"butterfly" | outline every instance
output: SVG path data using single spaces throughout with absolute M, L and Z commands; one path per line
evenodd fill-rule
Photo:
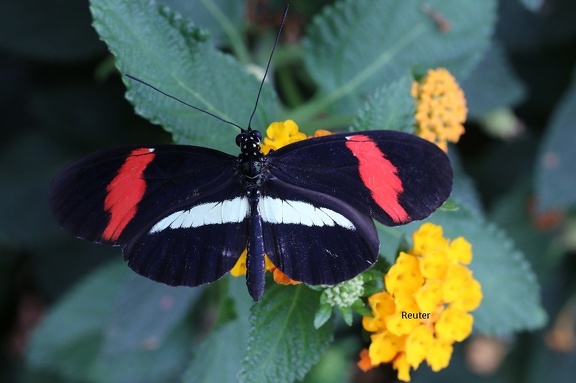
M 448 198 L 452 184 L 452 169 L 447 155 L 432 143 L 410 134 L 394 131 L 370 131 L 335 134 L 296 142 L 265 155 L 260 151 L 261 133 L 247 128 L 236 137 L 241 152 L 238 157 L 208 148 L 182 145 L 124 146 L 98 152 L 77 161 L 57 176 L 51 185 L 50 204 L 54 215 L 62 227 L 79 237 L 94 242 L 122 247 L 124 257 L 134 271 L 151 279 L 171 285 L 197 286 L 217 280 L 234 266 L 243 250 L 247 248 L 247 284 L 250 295 L 257 301 L 264 291 L 264 254 L 289 278 L 313 285 L 332 285 L 352 278 L 370 267 L 378 259 L 379 241 L 373 218 L 388 227 L 426 218 Z
M 408 133 L 381 130 L 334 134 L 296 142 L 264 155 L 261 150 L 262 134 L 248 125 L 248 129 L 224 120 L 241 129 L 235 140 L 241 152 L 236 156 L 205 147 L 176 145 L 123 146 L 98 152 L 79 160 L 60 173 L 52 182 L 49 199 L 53 215 L 63 228 L 80 238 L 98 243 L 121 247 L 128 266 L 138 273 L 153 280 L 175 286 L 196 286 L 216 281 L 233 268 L 243 251 L 247 248 L 247 266 L 246 281 L 249 293 L 255 301 L 262 297 L 265 284 L 265 255 L 289 278 L 312 285 L 333 285 L 350 279 L 369 268 L 378 260 L 379 242 L 374 220 L 391 227 L 427 217 L 447 199 L 451 192 L 453 175 L 448 156 L 434 144 Z M 127 76 L 176 100 L 217 118 L 221 118 L 184 102 L 133 76 Z

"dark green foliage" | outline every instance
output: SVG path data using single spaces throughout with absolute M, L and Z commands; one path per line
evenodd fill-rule
M 121 260 L 120 250 L 84 243 L 63 233 L 52 219 L 46 202 L 50 180 L 67 163 L 94 150 L 124 143 L 173 142 L 202 145 L 237 154 L 234 138 L 238 129 L 177 103 L 123 76 L 127 72 L 199 107 L 243 126 L 247 124 L 284 2 L 270 1 L 266 10 L 246 1 L 220 0 L 99 0 L 85 1 L 5 0 L 0 3 L 0 311 L 3 346 L 0 373 L 1 382 L 256 382 L 351 382 L 359 350 L 367 344 L 358 321 L 361 307 L 334 313 L 321 300 L 322 292 L 303 286 L 278 286 L 269 281 L 263 299 L 254 305 L 246 291 L 243 278 L 227 277 L 211 286 L 192 289 L 163 286 L 134 275 Z M 456 347 L 450 367 L 438 374 L 421 369 L 412 381 L 526 382 L 567 380 L 574 375 L 573 349 L 560 356 L 548 348 L 541 332 L 518 333 L 538 329 L 574 301 L 574 268 L 570 260 L 576 244 L 573 224 L 576 195 L 576 82 L 575 78 L 576 8 L 572 0 L 545 2 L 541 0 L 428 0 L 428 14 L 417 1 L 367 0 L 314 1 L 293 0 L 280 47 L 277 51 L 252 126 L 263 131 L 270 122 L 293 118 L 307 134 L 318 128 L 337 130 L 391 129 L 412 132 L 414 105 L 409 93 L 412 80 L 439 66 L 449 68 L 466 92 L 470 118 L 464 138 L 449 150 L 455 171 L 454 191 L 448 203 L 426 220 L 442 225 L 447 238 L 466 237 L 473 245 L 474 258 L 471 268 L 482 285 L 484 300 L 475 313 L 475 332 L 506 339 L 512 352 L 501 368 L 486 378 L 471 374 L 464 359 L 466 345 Z M 382 261 L 371 272 L 384 273 L 399 249 L 408 247 L 418 222 L 399 228 L 379 227 Z M 513 117 L 512 138 L 484 125 L 495 111 Z M 40 320 L 31 332 L 21 331 L 28 315 Z M 449 25 L 444 31 L 432 15 L 441 16 Z

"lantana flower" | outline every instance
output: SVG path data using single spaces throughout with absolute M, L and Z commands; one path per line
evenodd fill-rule
M 417 135 L 435 144 L 447 152 L 447 142 L 456 143 L 464 132 L 464 124 L 467 114 L 466 100 L 462 90 L 450 72 L 443 68 L 429 70 L 426 76 L 419 80 L 414 82 L 412 86 L 411 94 L 415 101 L 416 105 L 415 126 Z
M 368 300 L 373 315 L 363 317 L 363 326 L 366 331 L 371 332 L 371 343 L 367 351 L 363 351 L 358 366 L 365 371 L 382 363 L 391 363 L 398 372 L 398 379 L 410 382 L 410 368 L 417 368 L 424 360 L 436 372 L 448 366 L 451 357 L 453 343 L 462 341 L 469 336 L 472 330 L 473 318 L 469 312 L 475 310 L 482 300 L 481 286 L 467 266 L 472 261 L 472 247 L 462 236 L 451 241 L 443 237 L 442 227 L 426 222 L 413 235 L 413 248 L 408 252 L 401 252 L 395 263 L 384 277 L 385 290 L 370 296 Z
M 274 122 L 270 124 L 266 131 L 266 136 L 261 146 L 261 150 L 266 156 L 270 150 L 276 150 L 286 145 L 306 139 L 307 137 L 304 133 L 300 132 L 297 124 L 292 120 L 287 120 L 283 122 Z

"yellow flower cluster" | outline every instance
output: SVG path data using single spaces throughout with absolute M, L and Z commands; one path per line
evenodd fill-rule
M 450 72 L 442 67 L 434 70 L 429 70 L 427 75 L 418 82 L 414 82 L 411 93 L 416 102 L 416 109 L 415 122 L 417 135 L 437 145 L 447 152 L 447 142 L 457 142 L 464 131 L 463 123 L 465 122 L 467 113 L 466 100 L 463 92 Z
M 368 297 L 373 316 L 363 317 L 363 327 L 372 334 L 368 352 L 363 351 L 358 367 L 366 370 L 382 363 L 392 363 L 398 374 L 399 380 L 410 381 L 410 368 L 417 368 L 424 359 L 435 372 L 448 366 L 452 352 L 452 344 L 463 340 L 469 336 L 472 330 L 473 317 L 468 313 L 478 307 L 482 299 L 481 287 L 466 265 L 472 261 L 472 251 L 470 243 L 461 237 L 451 241 L 443 237 L 442 227 L 426 222 L 413 235 L 413 247 L 408 253 L 402 252 L 384 278 L 386 290 Z

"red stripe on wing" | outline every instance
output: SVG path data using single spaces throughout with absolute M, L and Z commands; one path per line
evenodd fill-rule
M 143 173 L 146 168 L 155 157 L 153 149 L 141 148 L 132 151 L 126 159 L 117 174 L 107 186 L 107 194 L 104 203 L 104 209 L 110 213 L 110 219 L 102 235 L 104 239 L 112 241 L 117 240 L 127 225 L 135 215 L 137 211 L 137 206 L 146 192 L 146 182 L 143 178 Z
M 401 179 L 398 176 L 396 166 L 386 158 L 386 156 L 378 147 L 375 142 L 365 135 L 360 134 L 348 136 L 346 146 L 359 161 L 359 172 L 363 183 L 371 192 L 373 200 L 397 223 L 409 222 L 411 218 L 399 202 L 399 196 L 404 190 Z

